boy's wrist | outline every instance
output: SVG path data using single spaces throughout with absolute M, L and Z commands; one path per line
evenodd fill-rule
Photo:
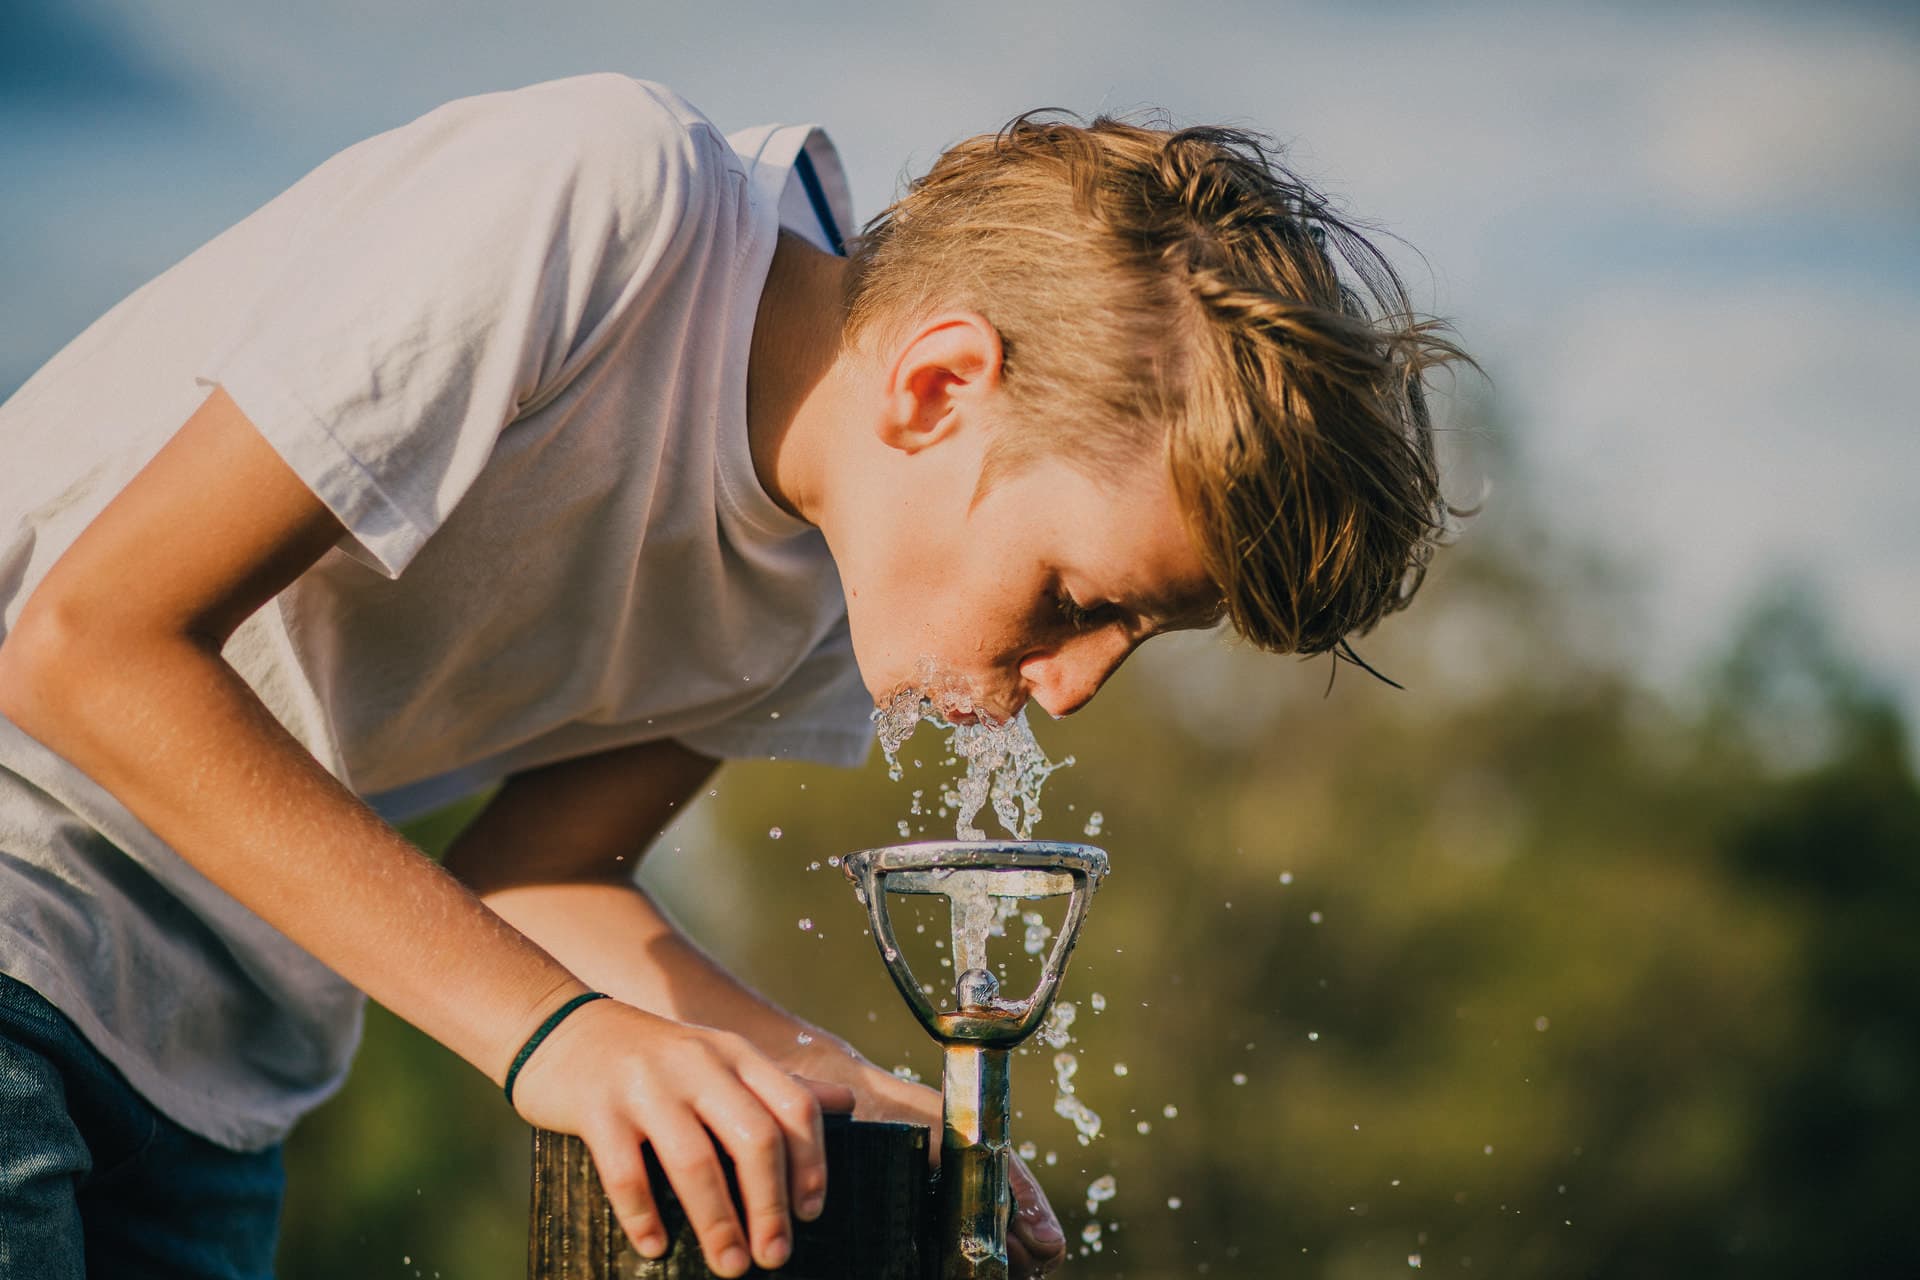
M 523 1044 L 508 1067 L 502 1087 L 507 1103 L 512 1106 L 515 1086 L 518 1077 L 528 1061 L 557 1027 L 574 1012 L 590 1002 L 608 998 L 605 993 L 588 991 L 573 996 L 548 1015 Z
M 532 1055 L 526 1050 L 536 1037 L 545 1038 L 552 1035 L 559 1024 L 556 1015 L 569 1004 L 589 996 L 606 994 L 594 992 L 577 978 L 568 973 L 559 981 L 550 983 L 541 995 L 526 1005 L 502 1027 L 502 1037 L 485 1070 L 495 1084 L 505 1090 L 517 1064 L 523 1071 Z

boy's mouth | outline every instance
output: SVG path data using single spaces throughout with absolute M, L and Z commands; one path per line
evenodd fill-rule
M 1010 718 L 996 715 L 982 705 L 971 679 L 949 669 L 941 669 L 930 658 L 922 658 L 913 679 L 901 681 L 879 705 L 883 709 L 899 706 L 902 702 L 915 702 L 925 711 L 953 725 L 999 724 Z

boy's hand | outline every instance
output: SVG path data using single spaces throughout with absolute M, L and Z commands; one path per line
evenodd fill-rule
M 789 1069 L 845 1084 L 850 1088 L 856 1119 L 928 1125 L 933 1136 L 931 1156 L 938 1161 L 942 1128 L 942 1098 L 937 1090 L 901 1079 L 865 1060 L 835 1035 L 811 1028 L 812 1043 L 804 1055 L 796 1054 L 785 1063 Z M 1023 1160 L 1016 1155 L 1010 1163 L 1013 1210 L 1009 1225 L 1008 1250 L 1013 1280 L 1030 1280 L 1053 1272 L 1067 1256 L 1064 1232 L 1042 1188 Z
M 515 1084 L 515 1104 L 522 1117 L 543 1128 L 579 1135 L 588 1145 L 614 1213 L 639 1253 L 659 1257 L 669 1243 L 646 1176 L 640 1144 L 650 1141 L 697 1234 L 709 1267 L 723 1277 L 743 1276 L 751 1263 L 768 1270 L 786 1263 L 792 1251 L 790 1212 L 809 1222 L 820 1214 L 827 1193 L 821 1110 L 851 1110 L 855 1096 L 846 1086 L 796 1079 L 737 1035 L 674 1022 L 611 1000 L 597 1000 L 570 1016 L 535 1050 Z M 731 1200 L 715 1143 L 732 1157 L 746 1214 L 744 1228 Z

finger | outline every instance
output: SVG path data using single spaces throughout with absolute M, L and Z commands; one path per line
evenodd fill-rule
M 1023 1246 L 1032 1264 L 1042 1271 L 1049 1270 L 1063 1258 L 1066 1250 L 1064 1234 L 1041 1186 L 1023 1162 L 1016 1159 L 1012 1164 L 1010 1181 L 1015 1205 L 1010 1224 L 1010 1242 L 1017 1241 Z
M 1007 1243 L 1009 1274 L 1012 1280 L 1032 1280 L 1045 1274 L 1045 1268 L 1036 1261 L 1015 1236 L 1010 1233 Z
M 668 1242 L 647 1175 L 638 1133 L 626 1129 L 616 1135 L 604 1135 L 586 1140 L 608 1202 L 619 1224 L 641 1256 L 651 1259 L 665 1254 Z
M 795 1215 L 806 1222 L 816 1219 L 824 1207 L 827 1179 L 822 1112 L 822 1093 L 831 1101 L 851 1100 L 851 1089 L 786 1075 L 776 1069 L 762 1071 L 755 1069 L 744 1076 L 782 1128 L 787 1158 L 786 1172 Z
M 734 1206 L 713 1140 L 691 1111 L 676 1109 L 672 1117 L 664 1117 L 655 1124 L 651 1142 L 698 1240 L 709 1267 L 716 1275 L 730 1279 L 744 1274 L 751 1263 L 744 1232 Z
M 1025 1238 L 1016 1230 L 1009 1232 L 1007 1243 L 1011 1271 L 1014 1276 L 1036 1277 L 1046 1275 L 1059 1265 L 1066 1255 L 1066 1247 L 1063 1239 L 1046 1244 L 1039 1244 Z
M 853 1088 L 842 1084 L 795 1076 L 794 1080 L 811 1092 L 820 1110 L 824 1112 L 840 1114 L 850 1113 L 855 1109 L 857 1098 Z
M 696 1108 L 701 1118 L 732 1157 L 735 1175 L 745 1208 L 747 1232 L 755 1261 L 763 1268 L 772 1269 L 784 1264 L 791 1253 L 791 1225 L 788 1186 L 788 1146 L 783 1129 L 764 1099 L 734 1076 L 703 1098 Z M 810 1096 L 795 1089 L 814 1113 Z

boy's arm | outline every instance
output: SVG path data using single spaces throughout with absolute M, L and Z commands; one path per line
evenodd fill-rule
M 0 712 L 101 784 L 208 878 L 357 986 L 500 1082 L 515 1052 L 554 1007 L 587 988 L 559 962 L 513 928 L 374 815 L 289 735 L 220 655 L 233 630 L 339 540 L 342 527 L 267 444 L 223 390 L 215 392 L 48 572 L 0 649 Z M 613 1000 L 597 1001 L 568 1018 L 529 1060 L 515 1088 L 517 1109 L 535 1123 L 585 1137 L 626 1229 L 644 1254 L 665 1246 L 638 1152 L 642 1139 L 653 1141 L 718 1273 L 738 1276 L 747 1269 L 746 1244 L 763 1267 L 777 1265 L 789 1250 L 788 1192 L 810 1218 L 826 1183 L 816 1096 L 738 1037 L 682 1026 Z M 747 1234 L 735 1218 L 709 1129 L 736 1159 L 748 1212 Z
M 734 1031 L 794 1072 L 856 1086 L 862 1116 L 928 1120 L 922 1093 L 854 1055 L 847 1046 L 764 998 L 718 964 L 674 924 L 632 880 L 640 857 L 677 811 L 709 778 L 719 763 L 674 742 L 660 741 L 606 752 L 514 775 L 450 847 L 443 864 L 498 914 L 596 988 L 663 1016 Z
M 847 1042 L 786 1012 L 727 972 L 675 926 L 631 879 L 639 858 L 686 800 L 709 778 L 718 763 L 673 742 L 655 742 L 586 757 L 513 776 L 449 850 L 444 864 L 504 918 L 596 988 L 654 1013 L 736 1032 L 792 1072 L 852 1088 L 857 1116 L 941 1126 L 941 1101 L 938 1092 L 897 1078 L 862 1057 Z M 1009 1242 L 1017 1275 L 1035 1275 L 1049 1269 L 1064 1256 L 1064 1240 L 1046 1198 L 1022 1162 L 1015 1161 L 1014 1188 L 1018 1208 Z

